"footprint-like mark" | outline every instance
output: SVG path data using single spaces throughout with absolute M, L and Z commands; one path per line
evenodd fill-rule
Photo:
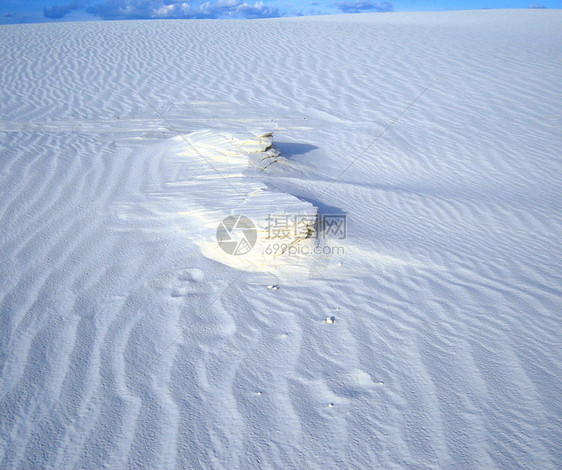
M 205 274 L 201 269 L 195 268 L 182 268 L 172 272 L 164 274 L 154 279 L 151 284 L 152 287 L 158 290 L 166 292 L 168 296 L 176 299 L 180 299 L 187 296 L 199 294 L 204 292 L 204 288 L 201 284 L 205 281 Z

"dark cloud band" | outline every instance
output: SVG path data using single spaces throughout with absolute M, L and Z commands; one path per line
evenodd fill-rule
M 345 13 L 357 13 L 365 11 L 369 11 L 388 12 L 393 11 L 393 5 L 388 2 L 375 2 L 359 0 L 359 1 L 336 2 L 332 5 L 340 10 Z

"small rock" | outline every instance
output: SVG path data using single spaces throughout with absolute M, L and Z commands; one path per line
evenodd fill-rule
M 279 290 L 279 285 L 269 285 L 266 287 L 270 290 Z
M 335 316 L 330 316 L 325 319 L 325 322 L 329 324 L 333 324 L 335 321 Z
M 328 406 L 329 407 L 331 408 L 335 406 L 334 403 L 329 403 Z

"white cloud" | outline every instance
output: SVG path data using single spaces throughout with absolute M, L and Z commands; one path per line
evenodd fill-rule
M 103 19 L 141 19 L 164 18 L 219 18 L 223 17 L 246 18 L 259 18 L 280 16 L 277 8 L 265 5 L 261 0 L 252 4 L 237 0 L 218 0 L 213 2 L 193 1 L 155 0 L 105 0 L 86 7 L 81 3 L 76 2 L 64 5 L 57 5 L 44 10 L 44 17 L 54 19 L 61 18 L 76 9 L 83 9 L 87 12 Z

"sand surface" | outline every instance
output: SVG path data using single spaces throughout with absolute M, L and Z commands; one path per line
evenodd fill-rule
M 558 11 L 477 11 L 471 12 L 378 14 L 244 21 L 143 21 L 0 26 L 0 468 L 115 468 L 559 468 L 562 463 L 561 411 L 562 161 L 562 13 Z M 346 216 L 347 236 L 318 242 L 344 250 L 265 261 L 258 256 L 230 257 L 218 248 L 214 232 L 223 215 L 246 212 L 261 223 L 265 214 L 282 208 L 283 212 Z M 279 155 L 271 165 L 262 165 L 260 136 L 270 131 Z

